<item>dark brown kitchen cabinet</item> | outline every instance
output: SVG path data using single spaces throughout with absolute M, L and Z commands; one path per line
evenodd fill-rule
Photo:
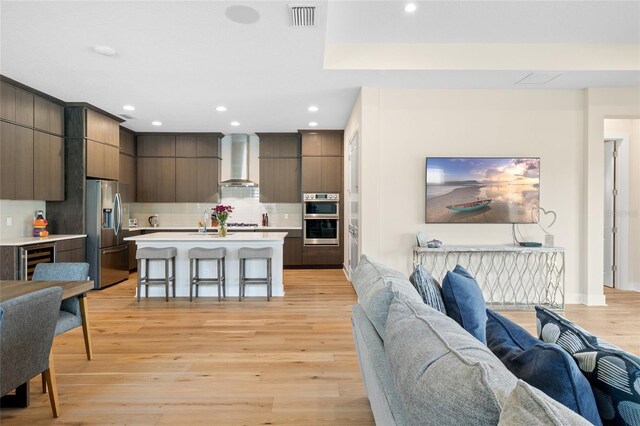
M 139 202 L 175 202 L 176 194 L 176 158 L 164 158 L 150 157 L 148 158 L 137 158 L 136 162 L 137 188 L 137 193 L 136 200 Z
M 340 193 L 343 189 L 343 157 L 322 157 L 321 166 L 321 176 L 322 180 L 321 185 L 321 192 L 334 193 Z
M 0 118 L 29 127 L 33 127 L 34 115 L 34 95 L 28 92 L 15 87 L 3 81 L 0 88 Z
M 219 169 L 219 158 L 176 158 L 176 191 L 175 202 L 206 202 L 215 203 L 219 201 L 218 184 L 220 178 Z
M 0 198 L 5 199 L 30 200 L 34 198 L 34 166 L 33 162 L 34 158 L 34 131 L 31 129 L 5 122 L 0 122 L 1 128 L 0 132 L 2 137 L 1 146 L 1 155 L 0 162 L 2 181 L 0 189 Z
M 297 203 L 301 202 L 301 185 L 300 158 L 260 158 L 260 202 L 267 203 Z
M 304 132 L 302 135 L 302 156 L 343 156 L 342 146 L 343 132 L 341 131 L 320 131 L 316 132 Z
M 323 192 L 322 187 L 322 169 L 323 171 L 322 163 L 323 157 L 302 157 L 302 172 L 301 176 L 302 182 L 302 193 L 306 193 Z
M 119 153 L 119 182 L 129 185 L 129 193 L 132 198 L 131 202 L 135 196 L 136 192 L 136 161 L 134 157 Z
M 61 137 L 52 135 L 35 130 L 34 135 L 34 199 L 52 201 L 59 201 L 64 199 L 64 151 L 63 140 Z
M 302 265 L 302 236 L 300 230 L 295 230 L 291 231 L 287 230 L 288 234 L 284 241 L 283 250 L 283 266 L 287 267 L 292 266 L 298 266 Z
M 86 138 L 95 141 L 101 142 L 112 146 L 119 147 L 119 139 L 120 127 L 118 122 L 92 109 L 86 108 Z
M 302 253 L 302 264 L 308 266 L 338 266 L 344 264 L 343 251 L 341 246 L 304 246 Z
M 86 173 L 87 177 L 111 180 L 118 180 L 119 176 L 119 148 L 111 145 L 102 143 L 87 139 L 87 166 Z
M 296 133 L 258 133 L 260 142 L 259 147 L 259 158 L 297 158 L 301 156 L 300 134 Z
M 34 96 L 34 128 L 43 131 L 53 133 L 60 136 L 63 132 L 63 107 L 39 96 Z
M 70 262 L 86 262 L 86 240 L 85 236 L 80 238 L 76 238 L 58 241 L 55 244 L 55 263 Z
M 120 148 L 120 153 L 128 155 L 132 157 L 136 157 L 135 136 L 128 131 L 124 130 L 120 128 L 119 140 Z
M 175 138 L 175 156 L 178 157 L 194 158 L 209 157 L 219 157 L 219 134 L 214 134 L 210 135 L 206 134 L 201 135 L 197 134 L 188 134 L 184 135 L 177 135 Z
M 138 157 L 176 157 L 176 137 L 173 135 L 137 135 L 137 153 Z

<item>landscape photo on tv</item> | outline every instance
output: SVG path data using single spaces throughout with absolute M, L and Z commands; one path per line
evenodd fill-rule
M 537 223 L 540 192 L 540 158 L 538 158 L 426 157 L 426 168 L 425 223 Z

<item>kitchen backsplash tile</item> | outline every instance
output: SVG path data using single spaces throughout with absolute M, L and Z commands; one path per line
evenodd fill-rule
M 259 202 L 259 197 L 247 196 L 236 197 L 225 195 L 221 204 L 230 205 L 235 208 L 228 222 L 240 222 L 261 224 L 262 213 L 268 213 L 271 226 L 287 227 L 285 226 L 298 227 L 302 226 L 302 206 L 298 203 L 281 203 L 265 204 Z M 202 220 L 204 209 L 208 210 L 216 204 L 209 203 L 132 203 L 130 209 L 131 218 L 137 218 L 141 226 L 148 226 L 148 219 L 150 215 L 158 214 L 160 226 L 197 226 L 198 221 Z M 248 188 L 241 188 L 243 192 Z
M 44 210 L 46 218 L 46 205 L 45 201 L 24 200 L 0 200 L 0 238 L 10 238 L 31 236 L 33 231 L 33 219 L 37 210 Z M 11 216 L 12 226 L 7 226 L 7 218 Z

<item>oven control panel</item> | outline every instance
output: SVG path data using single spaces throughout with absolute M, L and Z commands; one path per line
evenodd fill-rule
M 338 201 L 339 199 L 339 194 L 335 193 L 305 193 L 304 195 L 304 199 L 305 201 L 316 200 L 325 200 Z

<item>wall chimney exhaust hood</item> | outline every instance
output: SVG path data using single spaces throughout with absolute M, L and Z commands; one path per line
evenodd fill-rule
M 232 134 L 231 137 L 230 174 L 230 178 L 221 182 L 220 185 L 224 187 L 255 187 L 259 185 L 249 179 L 250 137 L 246 134 Z

